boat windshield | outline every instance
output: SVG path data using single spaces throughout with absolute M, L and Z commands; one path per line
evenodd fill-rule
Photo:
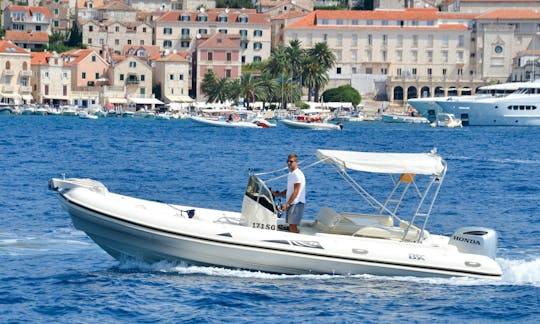
M 277 209 L 274 203 L 273 198 L 271 192 L 264 182 L 254 175 L 250 175 L 245 195 L 249 197 L 255 201 L 260 205 L 264 207 L 273 213 L 277 213 Z

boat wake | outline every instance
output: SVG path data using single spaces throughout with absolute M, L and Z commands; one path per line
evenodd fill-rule
M 330 280 L 338 278 L 356 278 L 364 280 L 385 280 L 413 282 L 446 285 L 470 286 L 473 285 L 519 285 L 540 287 L 540 257 L 532 260 L 517 260 L 497 259 L 503 270 L 503 275 L 502 280 L 482 279 L 461 277 L 457 278 L 440 278 L 400 277 L 387 277 L 371 275 L 331 275 L 327 274 L 319 275 L 312 274 L 298 275 L 273 274 L 265 272 L 229 269 L 217 267 L 203 266 L 191 266 L 186 264 L 163 261 L 151 264 L 146 263 L 142 261 L 130 259 L 123 260 L 115 267 L 117 271 L 124 272 L 151 272 L 182 275 L 204 275 L 218 277 L 228 277 L 262 279 L 275 280 L 284 279 L 299 278 L 309 280 Z

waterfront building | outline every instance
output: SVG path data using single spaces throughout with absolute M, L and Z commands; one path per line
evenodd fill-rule
M 216 9 L 214 10 L 203 10 L 194 12 L 178 11 L 168 12 L 156 20 L 154 26 L 155 44 L 165 50 L 188 51 L 195 51 L 198 38 L 216 34 L 240 36 L 241 40 L 239 49 L 241 53 L 240 57 L 243 64 L 266 60 L 271 54 L 271 23 L 269 15 L 256 13 L 254 9 Z
M 540 79 L 540 34 L 537 34 L 532 40 L 526 49 L 517 53 L 513 60 L 512 81 L 530 81 Z
M 189 96 L 189 92 L 192 86 L 191 70 L 192 58 L 191 52 L 187 52 L 179 53 L 175 51 L 172 51 L 155 60 L 154 61 L 154 86 L 159 87 L 161 95 L 161 100 L 170 103 L 176 102 L 179 103 L 187 103 L 193 101 Z
M 31 64 L 31 57 L 29 51 L 18 46 L 12 42 L 7 40 L 0 40 L 0 68 L 1 72 L 0 79 L 0 100 L 2 103 L 19 104 L 25 102 L 30 102 L 32 98 L 31 93 L 32 89 L 30 84 L 32 75 Z
M 86 21 L 80 19 L 79 24 L 81 28 L 83 36 L 83 42 L 88 48 L 98 50 L 104 47 L 111 49 L 114 54 L 121 54 L 124 46 L 139 45 L 137 46 L 152 45 L 152 34 L 153 28 L 148 23 L 137 21 L 118 21 L 114 20 L 101 22 L 92 20 Z
M 306 14 L 313 11 L 313 7 L 314 3 L 310 0 L 290 0 L 286 1 L 276 0 L 267 0 L 263 1 L 260 1 L 256 3 L 257 12 L 262 13 L 269 14 L 273 18 L 285 14 L 293 12 L 301 13 Z
M 87 107 L 98 103 L 99 101 L 102 80 L 107 78 L 106 74 L 110 64 L 104 58 L 100 56 L 96 50 L 88 49 L 76 49 L 61 53 L 64 66 L 69 67 L 71 72 L 71 104 L 75 104 L 80 106 Z
M 44 103 L 53 106 L 65 105 L 70 104 L 71 92 L 71 67 L 65 66 L 62 56 L 55 52 L 31 52 L 31 60 L 33 75 L 31 84 L 33 97 L 37 103 Z
M 205 35 L 197 40 L 196 56 L 193 63 L 196 68 L 193 78 L 196 80 L 196 99 L 203 102 L 205 96 L 201 89 L 201 84 L 207 71 L 213 71 L 217 78 L 223 78 L 234 79 L 240 77 L 241 73 L 240 47 L 241 39 L 239 35 L 232 35 L 216 33 L 212 35 Z
M 107 74 L 111 86 L 118 87 L 125 87 L 125 98 L 153 98 L 152 87 L 153 81 L 152 68 L 145 58 L 132 55 L 128 55 L 126 56 L 117 56 L 113 57 L 113 61 Z
M 284 44 L 297 38 L 306 49 L 319 42 L 327 42 L 337 58 L 336 66 L 329 73 L 330 81 L 328 88 L 343 84 L 350 84 L 367 97 L 388 100 L 403 106 L 408 99 L 418 97 L 469 94 L 488 82 L 507 82 L 511 74 L 512 58 L 518 51 L 525 49 L 531 38 L 536 32 L 540 16 L 532 10 L 515 10 L 495 11 L 482 14 L 467 14 L 439 12 L 435 9 L 406 9 L 400 10 L 352 11 L 315 11 L 285 27 Z

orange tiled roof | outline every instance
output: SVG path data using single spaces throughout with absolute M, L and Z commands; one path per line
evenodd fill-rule
M 239 49 L 240 45 L 240 35 L 235 35 L 223 34 L 217 33 L 202 41 L 198 48 L 214 48 L 212 49 L 221 48 L 228 48 Z
M 149 52 L 149 58 L 153 60 L 157 59 L 161 57 L 161 51 L 160 46 L 154 45 L 125 45 L 122 52 L 123 52 L 126 56 L 129 51 L 129 50 L 133 49 L 136 51 L 139 49 L 144 48 L 144 49 L 148 54 Z
M 51 16 L 48 8 L 47 7 L 27 6 L 11 5 L 6 9 L 12 12 L 18 11 L 18 12 L 22 11 L 25 12 L 26 16 L 30 17 L 35 15 L 37 13 L 42 13 L 45 18 L 50 18 Z
M 6 33 L 5 38 L 9 40 L 20 42 L 29 43 L 48 43 L 49 39 L 49 36 L 47 32 L 42 32 L 32 31 L 34 32 L 19 31 L 7 30 Z
M 77 1 L 76 5 L 78 9 L 85 9 L 86 7 L 86 3 L 89 1 L 87 0 L 77 0 Z M 93 2 L 93 6 L 94 8 L 102 6 L 106 2 L 103 0 L 94 0 Z
M 523 9 L 498 9 L 481 14 L 477 16 L 477 19 L 540 19 L 540 13 L 533 10 Z
M 284 13 L 273 18 L 273 19 L 278 20 L 284 19 L 288 19 L 300 17 L 307 15 L 308 13 L 301 12 L 297 11 L 291 11 Z
M 253 24 L 261 24 L 270 23 L 270 15 L 266 14 L 257 14 L 252 10 L 242 10 L 232 10 L 227 14 L 226 14 L 224 10 L 218 11 L 208 11 L 204 13 L 196 12 L 192 12 L 172 11 L 168 12 L 159 18 L 158 17 L 157 22 L 179 22 L 182 15 L 190 15 L 190 22 L 196 22 L 197 16 L 202 15 L 208 17 L 208 22 L 217 22 L 219 15 L 227 15 L 228 18 L 228 23 L 233 23 L 238 21 L 238 17 L 241 16 L 247 15 L 248 19 L 248 23 Z
M 62 58 L 70 57 L 73 59 L 63 65 L 67 66 L 73 66 L 78 64 L 87 57 L 92 54 L 99 56 L 98 53 L 93 50 L 89 49 L 74 49 L 69 51 L 68 51 L 61 54 Z
M 156 59 L 156 61 L 163 62 L 188 62 L 188 61 L 185 57 L 185 56 L 180 53 L 176 52 L 177 53 L 173 52 L 168 55 L 158 59 Z
M 28 54 L 30 53 L 26 50 L 16 45 L 10 41 L 8 40 L 0 40 L 0 53 L 13 53 Z
M 48 65 L 48 58 L 52 56 L 52 53 L 48 52 L 31 52 L 31 65 Z

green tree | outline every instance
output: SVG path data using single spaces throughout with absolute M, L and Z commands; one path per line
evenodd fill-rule
M 308 49 L 307 54 L 310 59 L 311 60 L 321 65 L 321 69 L 318 76 L 311 76 L 314 81 L 313 85 L 313 89 L 315 93 L 315 98 L 318 98 L 319 96 L 320 89 L 324 88 L 328 82 L 329 78 L 327 72 L 330 69 L 335 65 L 336 58 L 333 52 L 331 51 L 326 42 L 320 42 L 315 44 L 313 48 Z
M 73 23 L 70 32 L 69 37 L 66 44 L 68 47 L 77 48 L 81 48 L 83 47 L 82 38 L 82 33 L 78 28 L 77 23 Z
M 344 85 L 339 87 L 326 90 L 323 94 L 323 98 L 324 102 L 352 102 L 353 106 L 357 106 L 361 101 L 361 96 L 359 92 L 355 89 L 349 85 Z

